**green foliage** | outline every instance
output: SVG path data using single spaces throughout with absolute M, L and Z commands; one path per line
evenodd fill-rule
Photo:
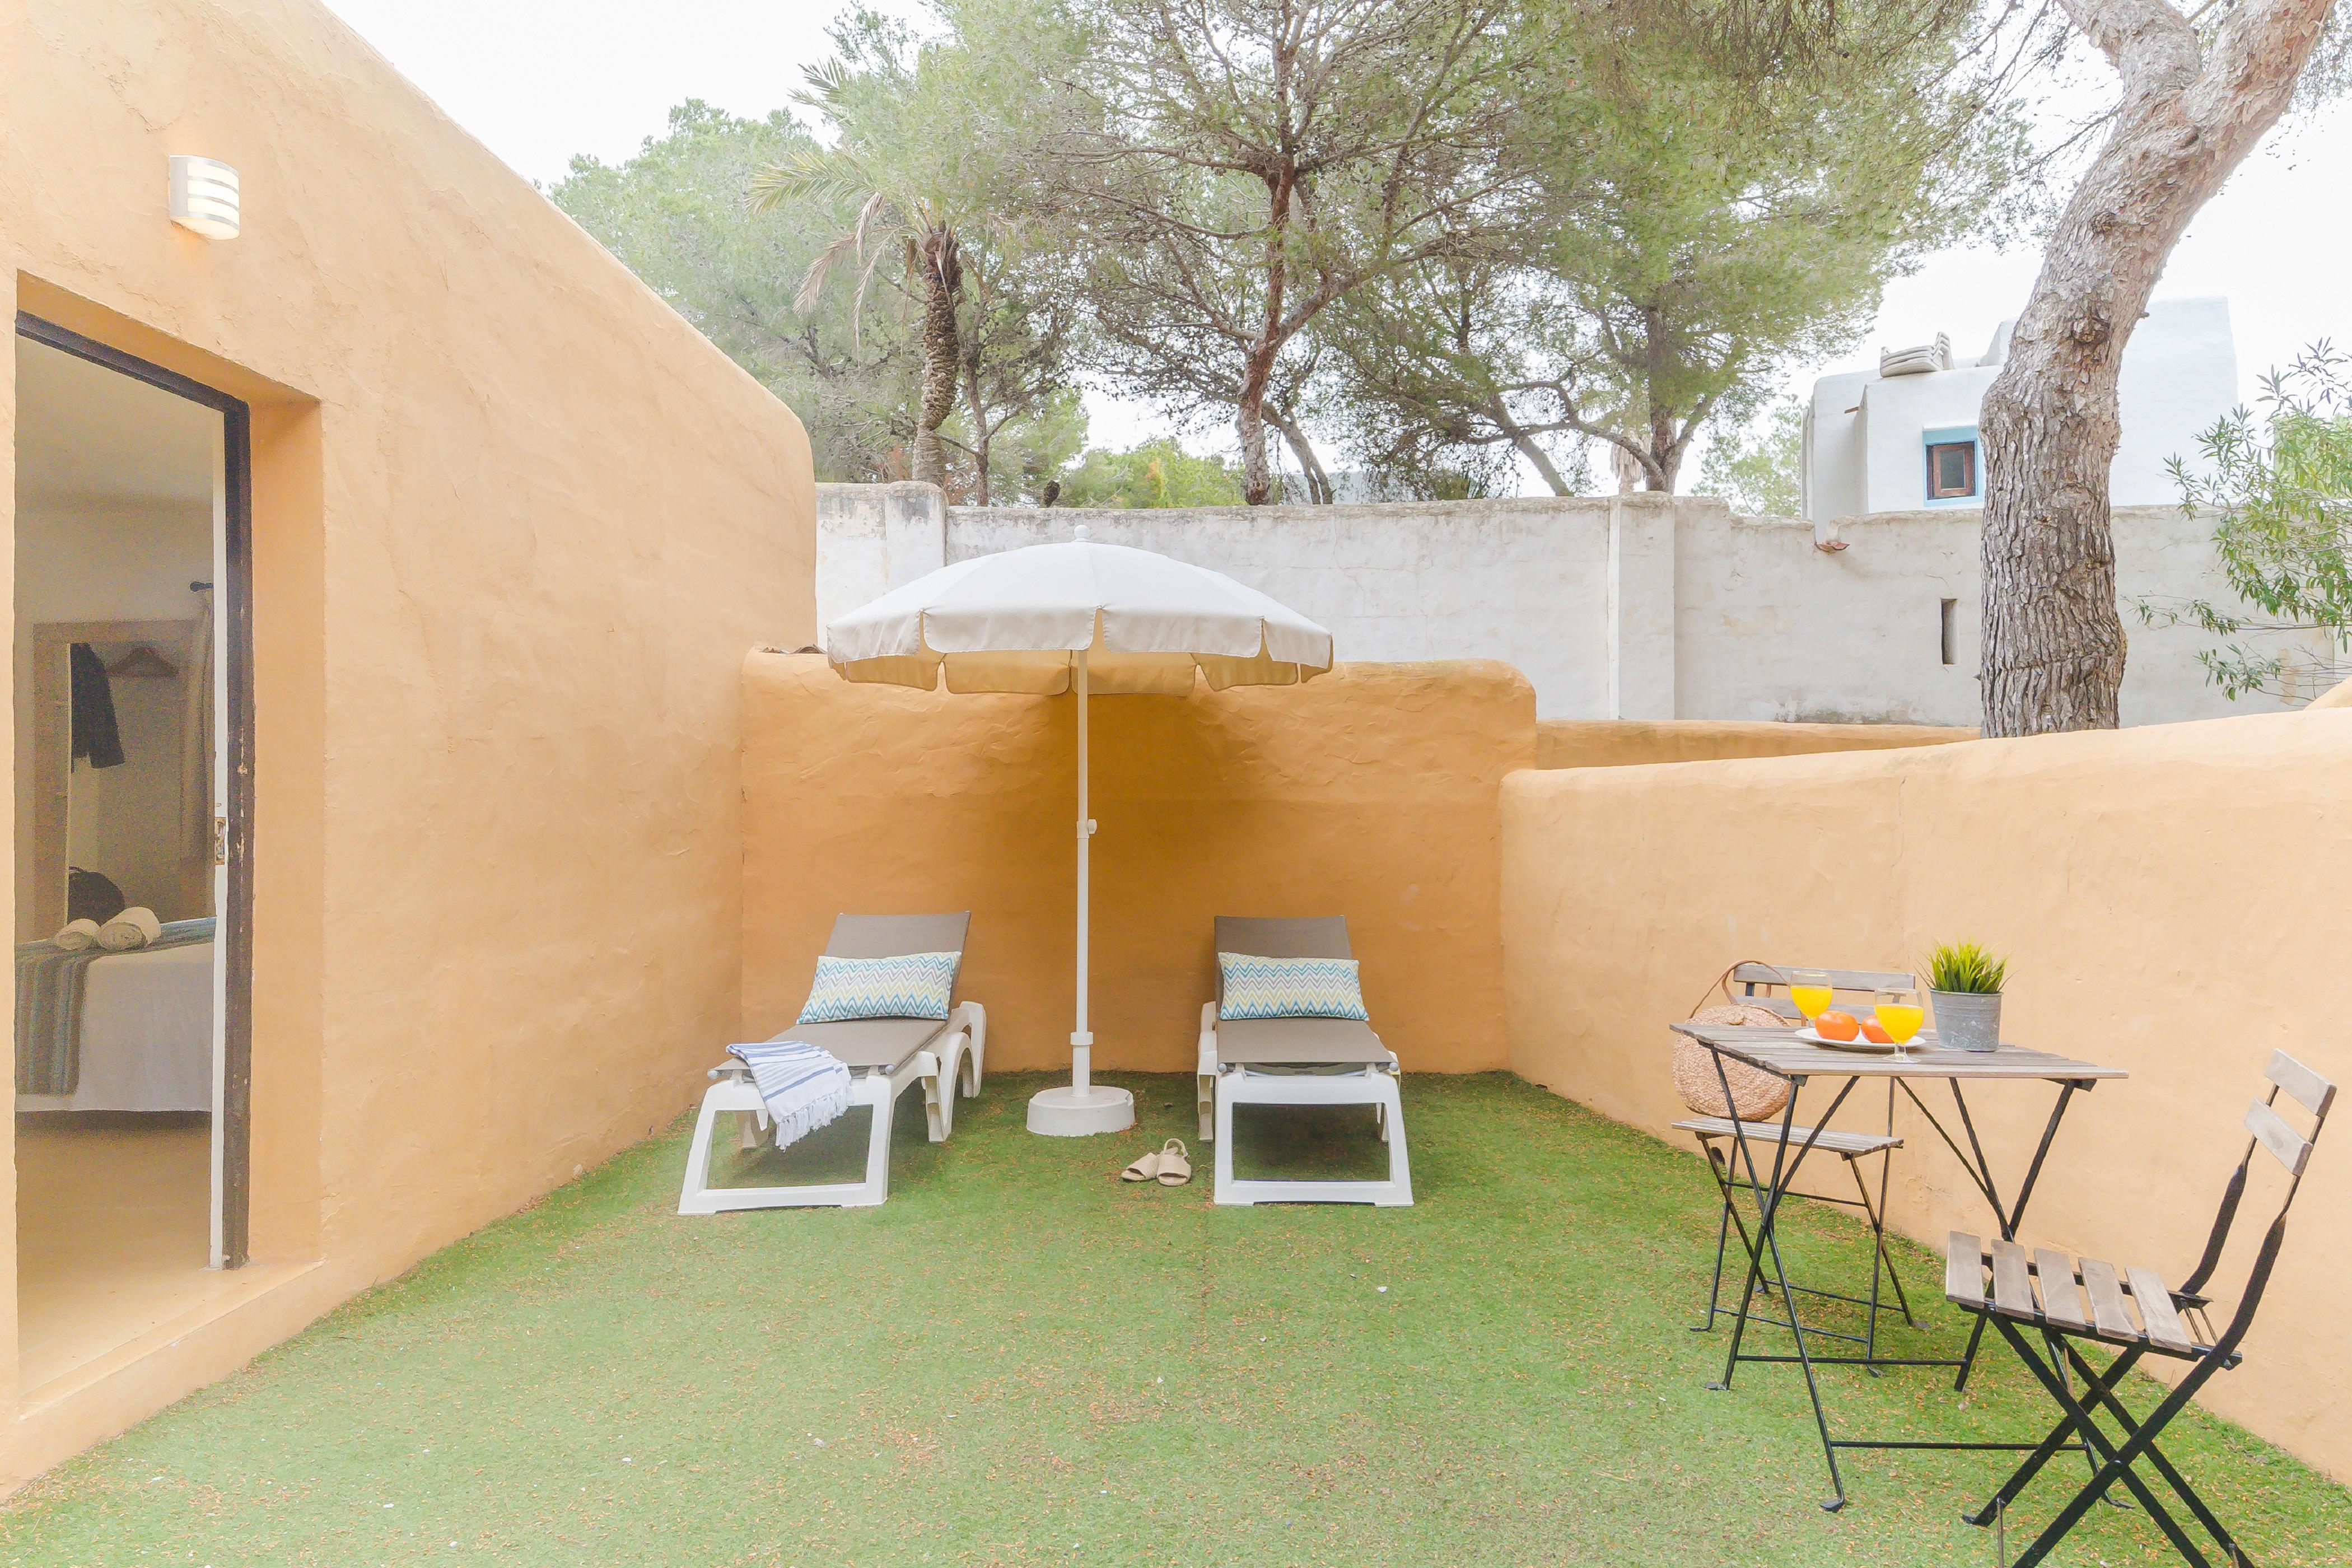
M 1874 309 L 1882 286 L 1928 248 L 2004 223 L 2030 149 L 1979 54 L 1969 0 L 1854 0 L 1834 8 L 1764 0 L 1633 0 L 1590 7 L 1525 6 L 1505 0 L 1214 0 L 1172 12 L 1156 0 L 938 0 L 922 33 L 860 6 L 835 25 L 837 58 L 812 71 L 798 101 L 823 120 L 824 142 L 783 114 L 746 121 L 691 102 L 624 165 L 581 159 L 552 194 L 563 207 L 801 415 L 829 480 L 936 475 L 957 500 L 1031 497 L 1084 446 L 1076 367 L 1192 426 L 1233 422 L 1248 491 L 1267 500 L 1285 457 L 1312 500 L 1333 495 L 1313 431 L 1334 431 L 1385 492 L 1418 496 L 1510 492 L 1525 462 L 1562 494 L 1589 487 L 1595 450 L 1639 464 L 1651 488 L 1672 489 L 1696 432 L 1746 427 L 1788 365 L 1842 349 Z M 1779 510 L 1777 425 L 1706 481 Z
M 1074 326 L 1068 293 L 1038 287 L 1051 273 L 1005 220 L 992 93 L 1003 94 L 967 50 L 915 43 L 897 23 L 859 9 L 834 29 L 839 58 L 814 71 L 801 101 L 829 120 L 837 140 L 825 147 L 786 113 L 746 121 L 692 100 L 671 111 L 667 132 L 616 167 L 583 156 L 550 195 L 709 338 L 792 406 L 809 433 L 820 480 L 871 483 L 910 477 L 926 413 L 923 238 L 945 234 L 956 270 L 951 334 L 929 393 L 944 458 L 940 480 L 955 500 L 1030 498 L 1083 447 L 1086 417 L 1066 370 Z
M 793 408 L 809 433 L 820 480 L 871 483 L 907 477 L 907 447 L 912 437 L 918 363 L 903 321 L 869 322 L 861 333 L 845 302 L 833 301 L 808 314 L 794 308 L 796 288 L 824 244 L 853 212 L 840 199 L 814 194 L 781 203 L 762 215 L 750 212 L 746 192 L 756 169 L 815 146 L 805 132 L 782 112 L 759 121 L 740 119 L 693 100 L 671 110 L 667 135 L 647 139 L 637 156 L 616 166 L 583 155 L 549 193 L 552 199 L 692 324 Z
M 1343 303 L 1334 328 L 1354 404 L 1389 416 L 1355 422 L 1388 445 L 1472 454 L 1514 448 L 1560 490 L 1570 453 L 1587 442 L 1613 446 L 1639 464 L 1648 489 L 1674 489 L 1684 453 L 1701 427 L 1743 425 L 1788 366 L 1843 351 L 1874 315 L 1885 283 L 1933 249 L 2009 221 L 2004 196 L 2032 156 L 2023 125 L 1968 62 L 1973 12 L 1968 5 L 1874 3 L 1801 10 L 1809 26 L 1792 28 L 1790 7 L 1655 0 L 1561 16 L 1515 88 L 1525 110 L 1511 123 L 1539 187 L 1507 233 L 1478 256 L 1402 269 Z
M 2215 519 L 2214 544 L 2224 576 L 2241 605 L 2228 607 L 2200 599 L 2174 606 L 2143 600 L 2137 606 L 2146 624 L 2189 624 L 2230 642 L 2199 653 L 2210 680 L 2232 698 L 2262 689 L 2287 699 L 2314 696 L 2347 673 L 2334 656 L 2352 647 L 2352 359 L 2322 340 L 2285 368 L 2264 376 L 2261 415 L 2241 406 L 2200 436 L 2201 470 L 2177 455 L 2169 465 L 2189 515 Z
M 1509 193 L 1521 182 L 1504 122 L 1511 111 L 1512 61 L 1526 57 L 1503 0 L 1216 0 L 1173 8 L 1158 0 L 1029 0 L 1032 16 L 1066 18 L 1082 46 L 1035 77 L 1040 132 L 1027 146 L 1027 199 L 1036 223 L 1052 226 L 1080 276 L 1091 364 L 1129 395 L 1145 397 L 1194 425 L 1232 419 L 1250 498 L 1272 499 L 1269 429 L 1287 447 L 1315 499 L 1329 500 L 1329 480 L 1307 433 L 1319 363 L 1317 320 L 1350 293 L 1412 262 L 1453 255 L 1512 220 Z M 950 5 L 950 18 L 1000 14 L 1021 0 Z
M 1191 454 L 1172 440 L 1152 440 L 1124 452 L 1095 447 L 1064 476 L 1056 505 L 1071 507 L 1158 508 L 1238 505 L 1245 500 L 1238 468 L 1219 458 Z
M 1801 505 L 1801 474 L 1804 405 L 1795 397 L 1785 397 L 1769 405 L 1759 421 L 1745 429 L 1718 429 L 1710 447 L 1696 493 L 1724 497 L 1738 511 L 1751 515 L 1799 517 Z
M 1987 950 L 1972 940 L 1939 944 L 1929 952 L 1925 970 L 1929 988 L 1946 993 L 1995 994 L 2002 992 L 2008 960 Z
M 829 235 L 804 274 L 796 303 L 816 311 L 836 273 L 854 272 L 853 322 L 868 318 L 881 284 L 900 315 L 918 314 L 920 373 L 915 415 L 914 477 L 938 481 L 956 499 L 989 503 L 1000 471 L 1014 490 L 1074 453 L 1084 438 L 1078 403 L 1065 371 L 1070 342 L 1069 296 L 1053 289 L 1053 259 L 1032 244 L 1013 212 L 1017 203 L 1004 157 L 1019 140 L 1002 133 L 1004 80 L 990 68 L 1003 64 L 958 37 L 919 43 L 900 24 L 860 6 L 833 28 L 839 58 L 810 70 L 796 101 L 820 114 L 836 134 L 831 146 L 798 145 L 760 169 L 751 182 L 754 211 L 790 201 L 829 201 L 855 214 Z

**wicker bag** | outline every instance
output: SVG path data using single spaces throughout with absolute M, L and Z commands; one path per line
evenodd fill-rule
M 1697 1115 L 1722 1117 L 1732 1113 L 1724 1101 L 1724 1086 L 1727 1081 L 1738 1121 L 1758 1121 L 1778 1115 L 1789 1100 L 1790 1086 L 1786 1080 L 1734 1060 L 1723 1059 L 1719 1077 L 1716 1054 L 1696 1041 L 1677 1034 L 1672 1065 L 1673 1082 L 1685 1104 Z M 1720 988 L 1725 999 L 1721 1004 L 1694 1007 L 1689 1022 L 1750 1026 L 1787 1027 L 1788 1020 L 1769 1007 L 1731 998 L 1727 984 L 1736 964 L 1709 987 L 1709 994 Z

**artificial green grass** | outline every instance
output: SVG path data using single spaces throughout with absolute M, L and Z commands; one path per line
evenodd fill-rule
M 1417 1207 L 1213 1208 L 1204 1147 L 1192 1188 L 1121 1185 L 1113 1173 L 1164 1136 L 1191 1136 L 1192 1080 L 1133 1077 L 1143 1125 L 1123 1139 L 1046 1141 L 1023 1131 L 1024 1100 L 1045 1079 L 1001 1074 L 961 1110 L 952 1142 L 928 1145 L 917 1105 L 902 1107 L 889 1204 L 878 1209 L 675 1215 L 685 1129 L 647 1143 L 343 1309 L 287 1345 L 26 1489 L 0 1516 L 0 1563 L 58 1564 L 194 1563 L 913 1564 L 1990 1563 L 1992 1540 L 1958 1521 L 2007 1470 L 1999 1455 L 1850 1455 L 1851 1506 L 1835 1516 L 1796 1370 L 1745 1366 L 1733 1393 L 1711 1393 L 1726 1335 L 1693 1333 L 1714 1242 L 1715 1192 L 1695 1159 L 1505 1076 L 1406 1081 Z M 2237 1429 L 2191 1411 L 2165 1444 L 2259 1562 L 2352 1562 L 2352 1495 Z M 1848 1433 L 1934 1438 L 2041 1435 L 2051 1412 L 1998 1346 L 1963 1399 L 1937 1373 L 1827 1373 L 1833 1415 Z M 1363 1162 L 1369 1122 L 1293 1117 L 1245 1126 L 1236 1145 L 1261 1170 Z M 2102 1506 L 2058 1563 L 2165 1562 L 2170 1550 L 2140 1512 Z M 1787 1230 L 1811 1272 L 1854 1278 L 1868 1256 L 1846 1218 L 1809 1208 Z M 1889 1336 L 1895 1346 L 1957 1349 L 1965 1321 L 1940 1300 L 1939 1269 L 1910 1246 L 1899 1253 L 1927 1327 Z M 2082 1473 L 2079 1458 L 2053 1465 L 2011 1517 L 2012 1553 Z

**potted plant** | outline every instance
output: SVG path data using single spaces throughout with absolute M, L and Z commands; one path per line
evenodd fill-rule
M 1945 1046 L 1969 1051 L 1991 1052 L 2000 1046 L 2001 994 L 2007 962 L 1972 941 L 1940 944 L 1928 954 L 1927 971 L 1938 1039 Z

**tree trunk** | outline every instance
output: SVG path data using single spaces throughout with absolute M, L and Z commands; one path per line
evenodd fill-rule
M 988 421 L 981 395 L 976 356 L 963 366 L 966 404 L 973 426 L 973 438 L 971 446 L 974 470 L 973 504 L 985 508 L 991 505 L 990 450 L 992 439 L 992 428 Z
M 1266 458 L 1265 424 L 1261 408 L 1244 403 L 1237 410 L 1235 426 L 1241 449 L 1244 500 L 1249 505 L 1266 504 L 1271 498 L 1272 481 Z
M 1659 410 L 1654 401 L 1649 426 L 1649 440 L 1644 467 L 1644 489 L 1654 492 L 1673 493 L 1677 479 L 1680 463 L 1686 448 L 1685 443 L 1676 438 L 1676 417 L 1671 410 Z
M 1330 505 L 1335 500 L 1335 492 L 1328 474 L 1303 429 L 1295 418 L 1285 416 L 1276 421 L 1276 426 L 1300 465 L 1301 475 L 1308 489 L 1309 504 Z
M 2230 15 L 2207 59 L 2188 20 L 2160 0 L 2061 0 L 2077 26 L 2106 54 L 2123 80 L 2116 123 L 2053 231 L 2040 275 L 2012 337 L 2008 358 L 1981 405 L 1980 438 L 1986 492 L 1982 532 L 1982 733 L 1993 737 L 2116 726 L 2126 641 L 2116 605 L 2108 474 L 2119 435 L 2116 387 L 2125 347 L 2184 227 L 2281 114 L 2322 30 L 2334 0 L 2263 0 Z
M 1515 450 L 1530 464 L 1556 496 L 1566 496 L 1571 493 L 1570 487 L 1540 443 L 1511 419 L 1509 408 L 1499 396 L 1488 401 L 1485 411 L 1508 440 Z
M 1524 433 L 1513 432 L 1510 438 L 1512 446 L 1535 469 L 1555 496 L 1567 497 L 1572 493 L 1571 488 L 1540 444 Z
M 913 479 L 945 486 L 945 447 L 939 433 L 954 406 L 959 366 L 957 310 L 961 278 L 955 237 L 943 231 L 925 237 L 922 243 L 925 279 L 921 395 Z
M 1275 353 L 1269 349 L 1262 353 L 1255 353 L 1245 363 L 1241 396 L 1237 399 L 1235 426 L 1241 448 L 1244 503 L 1253 506 L 1269 504 L 1274 497 L 1273 477 L 1266 452 L 1266 424 L 1264 403 Z

